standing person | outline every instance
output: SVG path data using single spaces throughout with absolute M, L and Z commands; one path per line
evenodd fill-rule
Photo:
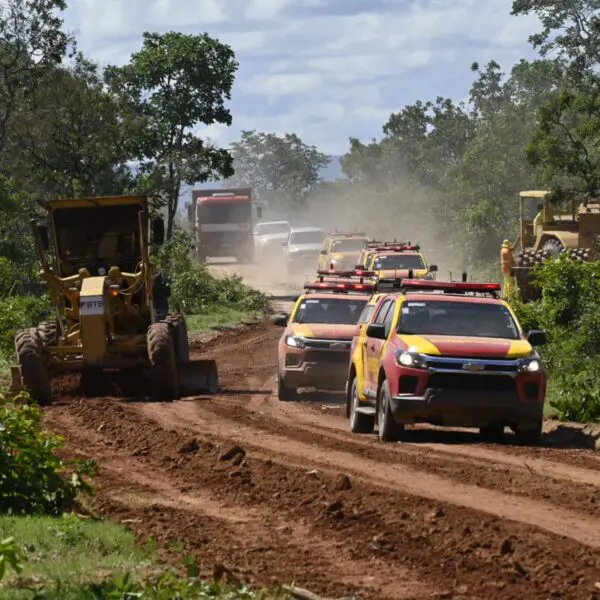
M 513 253 L 520 240 L 520 235 L 513 245 L 509 240 L 505 239 L 502 244 L 500 255 L 501 269 L 504 281 L 503 297 L 506 299 L 513 294 L 515 287 L 515 279 L 512 273 L 512 269 L 515 265 Z

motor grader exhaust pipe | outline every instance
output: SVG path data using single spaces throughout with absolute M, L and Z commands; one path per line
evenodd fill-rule
M 219 390 L 219 376 L 216 361 L 209 359 L 197 359 L 178 363 L 178 371 L 181 397 L 208 394 L 216 394 Z

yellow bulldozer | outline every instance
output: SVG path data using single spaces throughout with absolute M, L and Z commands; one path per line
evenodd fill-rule
M 596 240 L 600 232 L 600 199 L 587 199 L 582 202 L 573 197 L 557 206 L 550 206 L 548 190 L 520 191 L 520 236 L 521 250 L 516 256 L 513 272 L 522 298 L 526 301 L 537 300 L 542 293 L 532 280 L 532 269 L 548 258 L 564 253 L 574 260 L 591 261 L 597 259 Z
M 13 367 L 13 386 L 25 388 L 40 405 L 52 404 L 51 379 L 60 373 L 80 373 L 82 388 L 89 390 L 111 372 L 130 372 L 136 383 L 141 376 L 158 400 L 171 401 L 183 395 L 218 392 L 218 371 L 214 360 L 191 360 L 186 323 L 182 315 L 168 313 L 169 284 L 157 273 L 149 257 L 149 234 L 152 229 L 152 243 L 159 245 L 164 242 L 164 221 L 159 218 L 150 219 L 146 195 L 51 200 L 42 203 L 48 218 L 30 220 L 41 265 L 41 273 L 47 285 L 53 306 L 54 319 L 21 331 L 14 336 L 18 364 Z

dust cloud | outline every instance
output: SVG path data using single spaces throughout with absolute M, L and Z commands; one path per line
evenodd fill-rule
M 433 208 L 435 204 L 431 200 L 427 190 L 408 181 L 405 185 L 396 185 L 387 189 L 382 185 L 363 185 L 356 183 L 346 186 L 325 188 L 321 193 L 311 195 L 302 207 L 293 208 L 288 205 L 270 206 L 263 214 L 262 221 L 287 220 L 293 227 L 310 226 L 322 227 L 328 231 L 341 230 L 364 232 L 370 239 L 409 241 L 420 246 L 429 263 L 438 265 L 440 278 L 448 279 L 450 271 L 454 279 L 459 279 L 465 263 L 462 256 L 457 256 L 443 238 L 442 233 L 445 224 L 440 222 Z M 281 278 L 283 272 L 269 262 L 268 270 L 273 278 Z M 299 279 L 294 277 L 294 283 Z

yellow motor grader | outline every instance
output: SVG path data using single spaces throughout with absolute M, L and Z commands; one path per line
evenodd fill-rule
M 153 243 L 160 245 L 165 240 L 163 219 L 150 219 L 146 195 L 51 200 L 42 204 L 48 213 L 45 220 L 32 219 L 31 224 L 44 278 L 48 287 L 54 310 L 54 319 L 18 332 L 14 338 L 18 363 L 13 368 L 13 386 L 25 388 L 41 406 L 52 403 L 51 378 L 59 373 L 80 373 L 83 390 L 106 378 L 107 371 L 129 371 L 151 385 L 155 397 L 169 402 L 185 394 L 217 393 L 218 375 L 214 360 L 190 360 L 186 322 L 181 315 L 168 313 L 168 284 L 157 274 L 149 256 L 149 230 L 152 229 Z
M 522 298 L 526 301 L 539 299 L 541 292 L 532 280 L 532 269 L 548 258 L 564 253 L 574 260 L 591 261 L 596 259 L 596 239 L 600 233 L 600 199 L 587 199 L 581 202 L 573 197 L 555 208 L 548 202 L 549 190 L 520 191 L 520 230 L 521 250 L 515 257 L 515 265 L 513 272 Z M 541 217 L 534 228 L 536 216 L 541 213 Z

